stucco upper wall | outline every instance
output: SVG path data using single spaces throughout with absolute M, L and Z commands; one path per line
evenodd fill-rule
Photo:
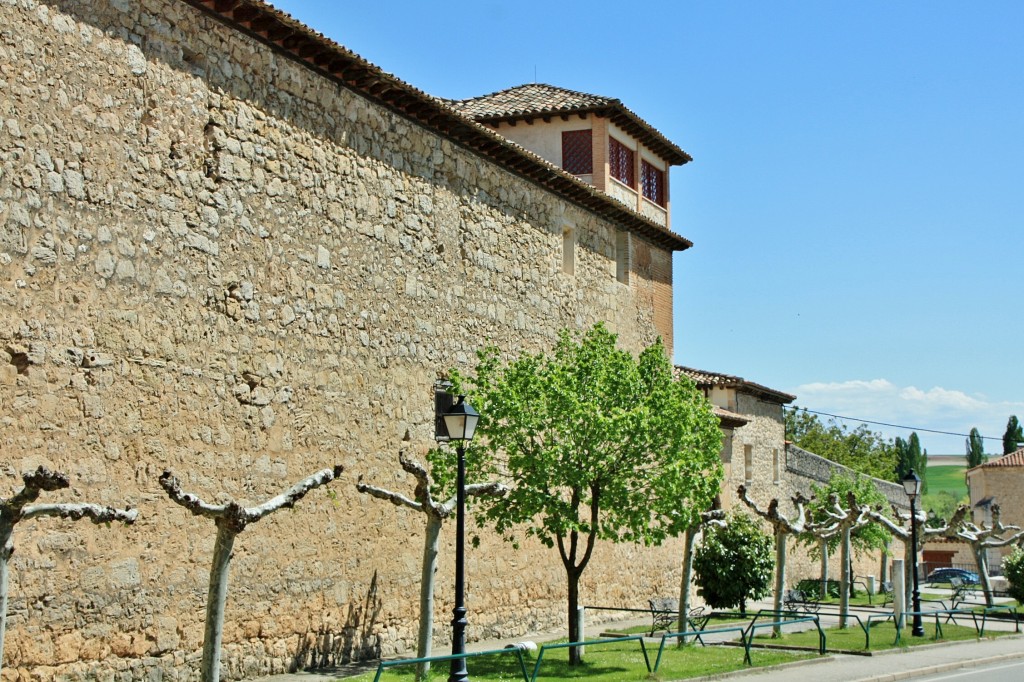
M 157 482 L 165 468 L 180 476 L 185 489 L 215 501 L 261 502 L 311 472 L 338 462 L 348 469 L 333 498 L 318 490 L 293 513 L 276 514 L 247 531 L 236 545 L 226 623 L 224 679 L 275 672 L 296 663 L 411 651 L 415 633 L 422 523 L 415 515 L 355 493 L 356 478 L 402 487 L 396 459 L 400 449 L 421 458 L 433 435 L 433 383 L 439 372 L 473 365 L 475 349 L 492 342 L 509 354 L 551 348 L 561 328 L 582 329 L 604 320 L 634 352 L 663 334 L 671 348 L 671 253 L 634 235 L 647 249 L 627 287 L 616 281 L 614 255 L 618 226 L 374 103 L 186 5 L 173 0 L 0 0 L 0 306 L 0 434 L 6 458 L 0 469 L 0 496 L 20 488 L 19 474 L 41 465 L 68 472 L 76 495 L 93 502 L 140 508 L 140 522 L 128 530 L 28 521 L 16 532 L 5 668 L 42 679 L 126 670 L 126 679 L 148 679 L 193 665 L 200 641 L 213 529 L 169 501 Z M 553 554 L 531 542 L 515 553 L 483 532 L 483 547 L 469 551 L 475 636 L 563 623 L 564 573 Z M 584 586 L 588 602 L 612 603 L 671 583 L 679 551 L 602 547 Z M 575 234 L 575 274 L 562 272 L 564 226 Z M 438 623 L 451 604 L 438 600 Z M 451 575 L 446 553 L 439 573 Z

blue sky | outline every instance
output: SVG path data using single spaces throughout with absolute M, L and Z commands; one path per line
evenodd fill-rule
M 420 89 L 444 98 L 470 97 L 534 81 L 618 98 L 695 157 L 671 174 L 673 228 L 696 244 L 675 258 L 675 362 L 731 374 L 799 395 L 795 404 L 819 411 L 963 434 L 977 425 L 985 436 L 1001 437 L 1009 414 L 1024 416 L 1022 269 L 1024 258 L 1024 2 L 834 1 L 586 3 L 424 2 L 337 3 L 324 0 L 274 0 L 273 4 Z M 919 433 L 932 454 L 963 452 L 963 438 Z M 991 440 L 986 451 L 1001 453 L 1001 443 Z M 873 426 L 893 437 L 908 432 Z

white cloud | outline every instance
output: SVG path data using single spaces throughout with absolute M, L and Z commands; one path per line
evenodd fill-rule
M 924 446 L 933 454 L 960 454 L 964 452 L 963 437 L 928 433 L 924 429 L 964 434 L 976 426 L 984 436 L 995 439 L 986 441 L 986 452 L 1002 453 L 1000 438 L 1005 430 L 1006 420 L 1012 413 L 1024 417 L 1024 402 L 989 401 L 984 395 L 937 387 L 924 390 L 914 386 L 898 386 L 886 379 L 840 381 L 803 384 L 789 391 L 798 395 L 795 404 L 810 410 L 854 418 L 850 426 L 855 426 L 858 419 L 911 427 L 904 429 L 869 424 L 870 428 L 891 437 L 908 437 L 911 430 L 917 430 Z

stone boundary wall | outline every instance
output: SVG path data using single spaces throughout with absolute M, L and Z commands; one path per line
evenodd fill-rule
M 420 459 L 433 440 L 433 381 L 448 368 L 470 369 L 476 348 L 491 342 L 510 355 L 553 347 L 559 330 L 607 322 L 627 348 L 638 350 L 658 336 L 657 304 L 669 295 L 671 255 L 653 244 L 626 286 L 615 280 L 615 225 L 316 74 L 178 0 L 0 0 L 0 335 L 0 496 L 20 488 L 20 474 L 42 465 L 68 473 L 73 490 L 47 495 L 47 502 L 72 499 L 140 509 L 139 523 L 128 529 L 42 519 L 19 525 L 15 538 L 3 680 L 196 680 L 214 527 L 167 500 L 156 479 L 170 468 L 186 490 L 213 502 L 259 503 L 316 470 L 339 462 L 347 468 L 340 480 L 246 530 L 235 543 L 225 624 L 223 679 L 238 679 L 366 657 L 407 655 L 414 652 L 423 525 L 419 517 L 354 491 L 358 479 L 412 493 L 396 459 L 401 449 Z M 566 626 L 565 575 L 556 553 L 526 540 L 518 550 L 480 529 L 481 544 L 466 551 L 470 638 L 508 637 Z M 678 590 L 680 542 L 657 548 L 600 544 L 580 584 L 583 603 L 633 607 Z M 446 640 L 451 603 L 452 550 L 449 528 L 438 569 L 437 640 Z M 562 230 L 570 224 L 577 236 L 574 275 L 562 273 Z
M 826 485 L 834 473 L 839 473 L 854 477 L 863 475 L 843 465 L 831 461 L 791 444 L 786 444 L 786 471 L 807 481 L 805 494 L 810 494 L 810 484 Z M 909 503 L 905 491 L 901 485 L 896 483 L 873 478 L 874 485 L 887 499 L 890 503 L 909 510 Z

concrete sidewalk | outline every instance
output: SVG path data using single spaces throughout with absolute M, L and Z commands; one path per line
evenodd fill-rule
M 1011 635 L 992 640 L 955 642 L 925 645 L 867 656 L 844 655 L 838 654 L 819 659 L 771 668 L 736 672 L 717 678 L 741 677 L 747 682 L 789 682 L 802 676 L 817 682 L 888 682 L 984 665 L 1010 659 L 1024 658 L 1024 635 Z

